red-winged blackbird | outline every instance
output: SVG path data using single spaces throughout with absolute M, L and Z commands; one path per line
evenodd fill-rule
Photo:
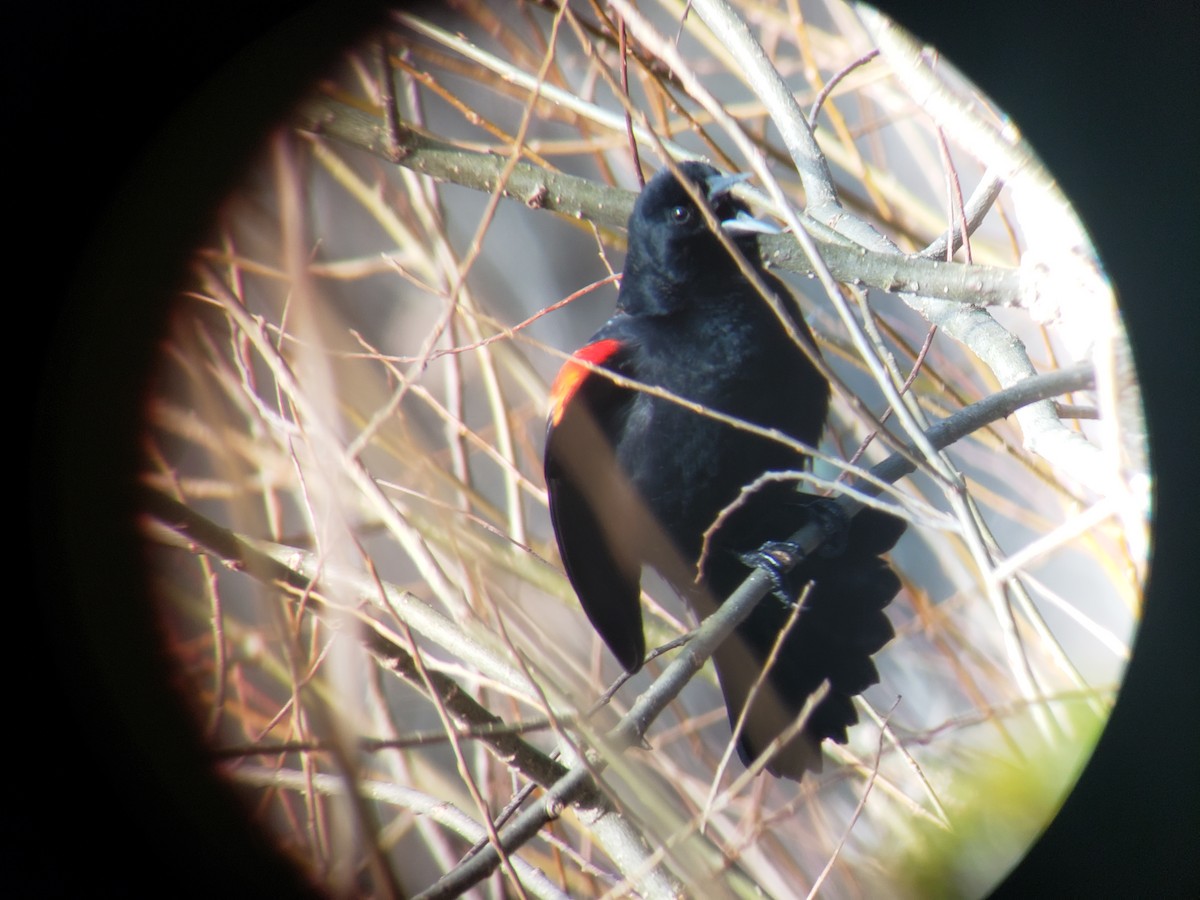
M 819 509 L 820 499 L 797 492 L 794 479 L 766 483 L 725 519 L 704 548 L 704 535 L 724 509 L 763 473 L 802 470 L 807 459 L 788 446 L 629 383 L 661 388 L 695 405 L 817 445 L 827 416 L 830 388 L 711 230 L 688 193 L 667 169 L 648 182 L 629 220 L 628 251 L 616 313 L 562 369 L 554 384 L 544 463 L 551 515 L 566 572 L 591 622 L 626 671 L 639 670 L 646 654 L 639 595 L 642 565 L 654 567 L 702 618 L 715 609 L 748 575 L 746 558 L 768 542 L 786 540 Z M 867 508 L 851 521 L 837 551 L 813 554 L 784 578 L 783 589 L 794 598 L 810 580 L 814 584 L 747 716 L 738 749 L 745 763 L 758 756 L 797 716 L 807 697 L 827 678 L 832 687 L 801 733 L 772 758 L 768 771 L 795 779 L 821 766 L 820 743 L 826 737 L 845 744 L 847 727 L 858 721 L 852 698 L 879 680 L 871 656 L 894 636 L 883 609 L 899 590 L 899 579 L 879 556 L 892 547 L 905 527 L 898 519 Z M 736 720 L 792 610 L 776 596 L 767 596 L 713 656 L 732 725 Z M 717 219 L 793 319 L 799 335 L 814 346 L 795 300 L 778 279 L 763 270 L 757 248 L 757 222 L 728 191 L 736 180 L 700 163 L 684 163 L 680 170 L 699 190 Z M 580 359 L 626 379 L 622 384 L 575 361 Z

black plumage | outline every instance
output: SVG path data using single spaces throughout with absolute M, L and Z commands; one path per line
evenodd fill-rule
M 642 565 L 657 569 L 702 618 L 733 591 L 748 574 L 742 555 L 789 536 L 815 514 L 817 498 L 797 492 L 794 481 L 767 482 L 716 529 L 701 560 L 704 535 L 723 510 L 763 473 L 801 470 L 807 461 L 792 447 L 594 371 L 581 360 L 643 385 L 654 386 L 709 410 L 791 436 L 812 447 L 818 444 L 829 409 L 829 385 L 722 245 L 683 186 L 665 169 L 647 184 L 629 221 L 629 246 L 616 313 L 562 371 L 554 384 L 544 463 L 551 513 L 565 569 L 587 615 L 619 662 L 630 672 L 642 666 L 645 650 L 639 595 Z M 809 695 L 828 677 L 832 688 L 801 734 L 772 759 L 768 770 L 798 780 L 807 769 L 820 769 L 820 740 L 847 741 L 846 728 L 858 720 L 851 698 L 879 680 L 872 657 L 894 634 L 883 609 L 899 590 L 899 579 L 879 556 L 892 547 L 905 527 L 901 521 L 868 508 L 853 519 L 835 555 L 814 554 L 786 577 L 785 589 L 794 598 L 812 580 L 809 596 L 746 720 L 739 747 L 743 760 L 752 760 L 795 718 Z M 791 615 L 789 605 L 769 595 L 713 656 L 731 720 L 735 722 L 772 646 Z M 728 194 L 734 180 L 701 163 L 685 163 L 681 168 L 751 266 L 773 292 L 810 348 L 813 340 L 794 299 L 780 281 L 761 267 L 754 224 L 744 205 Z

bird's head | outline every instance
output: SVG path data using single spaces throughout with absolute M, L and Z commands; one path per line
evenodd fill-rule
M 663 169 L 651 179 L 638 199 L 629 221 L 629 240 L 620 307 L 631 314 L 661 315 L 679 311 L 685 304 L 694 303 L 727 285 L 730 279 L 744 278 L 737 263 L 715 233 L 691 194 L 669 169 Z M 732 187 L 749 177 L 745 175 L 722 175 L 715 168 L 700 162 L 683 162 L 679 167 L 681 174 L 692 184 L 723 230 L 752 265 L 758 267 L 757 234 L 778 232 L 777 228 L 751 216 L 747 206 L 731 194 Z

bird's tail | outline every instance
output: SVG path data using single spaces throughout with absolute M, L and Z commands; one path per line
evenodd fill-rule
M 868 507 L 854 517 L 837 555 L 814 554 L 789 573 L 790 586 L 798 597 L 808 582 L 812 584 L 764 679 L 759 677 L 781 632 L 787 626 L 793 610 L 776 596 L 767 595 L 714 657 L 732 726 L 736 724 L 753 690 L 754 695 L 740 735 L 739 752 L 745 763 L 759 757 L 799 715 L 808 697 L 827 679 L 831 690 L 812 712 L 803 730 L 773 755 L 766 768 L 774 774 L 799 780 L 806 770 L 821 771 L 820 742 L 826 738 L 845 744 L 848 727 L 859 720 L 852 699 L 880 679 L 871 657 L 895 635 L 884 609 L 900 590 L 900 580 L 881 555 L 891 549 L 905 529 L 904 521 Z

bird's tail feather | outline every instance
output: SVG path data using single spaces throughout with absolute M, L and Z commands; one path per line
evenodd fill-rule
M 826 738 L 845 744 L 849 727 L 858 721 L 852 698 L 880 680 L 872 658 L 895 634 L 884 610 L 900 589 L 900 580 L 880 555 L 893 547 L 906 526 L 902 520 L 868 508 L 853 519 L 840 553 L 834 556 L 813 555 L 789 573 L 790 586 L 798 597 L 807 583 L 813 583 L 777 654 L 773 666 L 757 689 L 739 741 L 739 752 L 746 763 L 757 757 L 797 718 L 809 696 L 827 679 L 830 683 L 829 693 L 813 711 L 802 731 L 773 756 L 767 767 L 774 774 L 799 779 L 806 770 L 821 771 L 820 743 Z M 776 596 L 765 597 L 733 636 L 713 655 L 732 724 L 736 723 L 781 631 L 786 627 L 793 610 Z

